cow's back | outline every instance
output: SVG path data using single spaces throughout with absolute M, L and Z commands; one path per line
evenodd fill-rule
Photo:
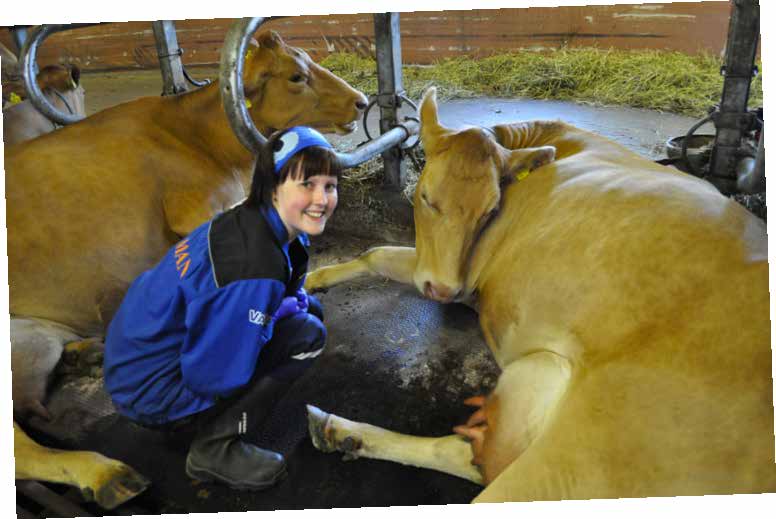
M 169 192 L 172 178 L 196 180 L 217 168 L 191 146 L 177 139 L 156 119 L 163 115 L 162 104 L 175 100 L 144 98 L 99 113 L 82 121 L 31 141 L 7 148 L 5 156 L 10 300 L 12 314 L 38 317 L 68 325 L 80 334 L 101 334 L 132 280 L 144 270 L 151 267 L 179 237 L 166 223 L 165 195 Z M 191 188 L 192 196 L 205 191 L 206 181 Z
M 528 352 L 549 349 L 574 360 L 573 381 L 549 427 L 511 469 L 513 475 L 587 467 L 586 481 L 600 492 L 584 497 L 612 497 L 767 491 L 776 491 L 774 451 L 768 281 L 766 232 L 762 222 L 700 180 L 655 165 L 607 141 L 570 130 L 560 148 L 573 151 L 507 189 L 500 216 L 479 242 L 472 266 L 471 282 L 478 282 L 481 321 L 487 336 L 496 337 L 496 357 L 504 367 Z M 512 499 L 541 498 L 543 490 L 520 482 Z M 574 484 L 568 482 L 566 497 L 575 497 Z

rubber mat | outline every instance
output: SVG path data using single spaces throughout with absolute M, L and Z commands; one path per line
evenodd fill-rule
M 191 438 L 143 429 L 115 413 L 98 377 L 65 378 L 55 381 L 54 390 L 47 404 L 55 419 L 51 422 L 34 421 L 33 428 L 69 448 L 92 449 L 124 461 L 152 480 L 152 486 L 135 501 L 154 513 L 171 513 L 467 503 L 476 496 L 481 487 L 449 475 L 376 460 L 342 461 L 340 453 L 324 454 L 314 449 L 308 437 L 305 403 L 353 420 L 362 421 L 404 433 L 431 436 L 450 435 L 452 426 L 465 421 L 473 410 L 462 404 L 464 398 L 491 390 L 499 373 L 480 333 L 475 312 L 462 305 L 443 305 L 421 298 L 413 288 L 386 281 L 372 280 L 336 287 L 319 296 L 325 308 L 328 337 L 326 350 L 278 403 L 259 430 L 248 432 L 257 444 L 286 454 L 289 475 L 275 487 L 261 492 L 236 491 L 223 486 L 192 481 L 184 473 L 185 456 Z

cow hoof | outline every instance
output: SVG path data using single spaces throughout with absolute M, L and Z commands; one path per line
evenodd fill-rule
M 71 342 L 65 345 L 62 354 L 62 361 L 59 366 L 60 373 L 65 374 L 71 374 L 77 376 L 100 376 L 104 357 L 104 343 L 99 339 L 94 338 Z M 101 371 L 95 374 L 95 370 Z
M 304 285 L 305 290 L 309 293 L 327 293 L 330 284 L 326 279 L 326 271 L 329 267 L 321 267 L 307 274 Z
M 337 450 L 333 442 L 328 439 L 326 435 L 326 428 L 331 415 L 314 406 L 307 405 L 308 419 L 308 428 L 314 447 L 323 452 L 329 453 Z
M 111 510 L 143 492 L 151 483 L 148 479 L 141 475 L 129 466 L 123 465 L 111 475 L 109 480 L 102 485 L 96 492 L 89 488 L 83 489 L 84 496 L 86 499 L 95 501 L 99 506 L 107 510 Z

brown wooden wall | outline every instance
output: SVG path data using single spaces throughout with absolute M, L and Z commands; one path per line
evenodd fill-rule
M 447 57 L 463 55 L 483 56 L 495 53 L 527 49 L 591 46 L 602 48 L 641 49 L 669 49 L 693 54 L 700 52 L 721 53 L 725 44 L 731 7 L 728 1 L 709 2 L 509 9 L 402 13 L 400 21 L 403 62 L 425 64 Z M 158 67 L 150 22 L 129 22 L 103 25 L 52 35 L 39 50 L 39 63 L 74 62 L 87 71 Z M 307 50 L 317 61 L 333 51 L 347 51 L 374 56 L 372 14 L 323 16 L 297 16 L 268 22 L 265 27 L 277 30 L 285 40 Z M 233 19 L 176 20 L 178 42 L 185 52 L 183 61 L 187 66 L 216 65 L 219 60 L 219 49 Z M 0 33 L 0 40 L 8 46 L 10 39 L 8 31 L 4 29 Z

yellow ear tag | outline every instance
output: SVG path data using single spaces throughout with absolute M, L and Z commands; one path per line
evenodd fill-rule
M 15 92 L 11 92 L 9 99 L 10 104 L 13 105 L 21 102 L 22 98 L 17 94 Z
M 248 99 L 245 100 L 245 105 L 248 109 L 252 108 L 252 104 L 250 100 Z
M 525 169 L 517 174 L 517 177 L 518 181 L 521 181 L 527 177 L 530 173 L 531 172 L 527 169 Z
M 245 58 L 245 60 L 247 60 L 251 59 L 252 55 L 253 55 L 254 51 L 253 49 L 249 49 L 246 53 Z

